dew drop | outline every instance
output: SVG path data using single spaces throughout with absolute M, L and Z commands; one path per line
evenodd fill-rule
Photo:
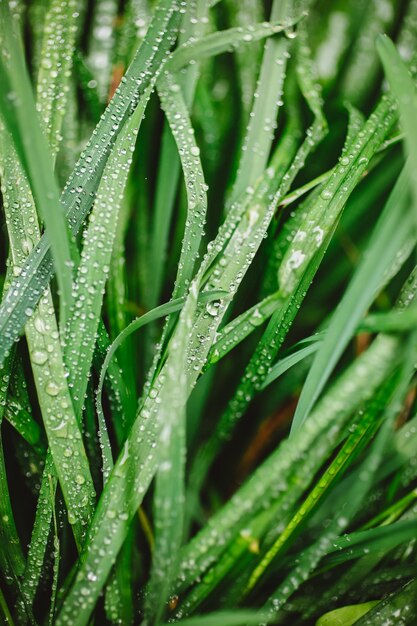
M 42 350 L 36 350 L 31 354 L 31 358 L 34 363 L 38 365 L 42 365 L 45 364 L 48 358 L 47 353 Z
M 59 386 L 53 381 L 49 381 L 47 384 L 45 389 L 49 396 L 57 396 L 59 393 Z

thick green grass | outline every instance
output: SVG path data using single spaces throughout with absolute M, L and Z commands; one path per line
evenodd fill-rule
M 417 441 L 416 437 L 417 277 L 415 262 L 417 193 L 417 3 L 413 0 L 336 0 L 210 0 L 40 0 L 0 1 L 0 173 L 2 205 L 2 300 L 0 304 L 0 623 L 20 626 L 155 625 L 179 622 L 191 626 L 416 624 Z

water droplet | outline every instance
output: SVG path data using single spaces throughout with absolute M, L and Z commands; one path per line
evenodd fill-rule
M 206 310 L 208 314 L 214 317 L 218 315 L 220 303 L 215 301 L 211 302 L 209 302 L 206 306 Z
M 34 363 L 38 365 L 42 365 L 45 364 L 48 358 L 47 353 L 42 350 L 36 350 L 31 354 L 31 358 Z
M 49 396 L 57 396 L 59 393 L 59 386 L 53 381 L 49 381 L 47 384 L 45 389 Z

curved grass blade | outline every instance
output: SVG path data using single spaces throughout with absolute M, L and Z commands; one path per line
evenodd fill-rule
M 45 223 L 47 237 L 51 248 L 60 291 L 61 318 L 64 322 L 71 302 L 72 273 L 69 234 L 64 214 L 59 204 L 58 188 L 53 173 L 51 159 L 47 144 L 39 125 L 32 91 L 19 42 L 17 38 L 7 2 L 2 2 L 0 6 L 1 26 L 0 32 L 2 55 L 0 62 L 1 71 L 7 82 L 7 87 L 2 92 L 0 103 L 2 115 L 13 140 L 18 157 L 28 177 L 36 205 L 41 217 Z
M 129 523 L 135 514 L 160 463 L 160 450 L 157 444 L 162 436 L 164 424 L 174 424 L 177 416 L 171 415 L 170 406 L 177 391 L 173 382 L 178 371 L 174 349 L 168 357 L 159 375 L 144 402 L 138 417 L 134 423 L 121 453 L 111 473 L 98 505 L 88 540 L 88 549 L 84 552 L 78 572 L 57 619 L 57 625 L 66 624 L 70 616 L 76 626 L 81 626 L 86 624 L 100 592 L 108 576 L 112 562 L 118 553 L 126 536 Z M 188 346 L 190 329 L 189 308 L 186 304 L 170 343 L 171 346 L 182 339 L 185 332 Z M 88 595 L 79 591 L 88 584 Z M 107 550 L 103 550 L 102 545 L 107 545 Z
M 371 304 L 399 253 L 407 243 L 413 230 L 408 211 L 409 200 L 407 174 L 403 172 L 392 192 L 375 230 L 373 237 L 368 247 L 366 256 L 357 270 L 337 310 L 331 320 L 324 339 L 310 370 L 297 406 L 292 425 L 292 433 L 301 428 L 336 364 L 354 333 L 360 319 Z
M 165 65 L 166 70 L 172 74 L 176 73 L 191 62 L 195 62 L 208 57 L 217 55 L 235 50 L 238 46 L 257 41 L 277 34 L 283 32 L 294 25 L 296 21 L 292 19 L 287 19 L 281 21 L 275 20 L 270 22 L 266 22 L 248 27 L 236 28 L 232 28 L 207 35 L 197 41 L 192 41 L 184 44 L 173 52 L 170 58 Z
M 91 518 L 95 493 L 77 419 L 74 412 L 52 299 L 51 293 L 48 289 L 43 295 L 36 311 L 29 311 L 25 329 L 31 364 L 48 441 L 60 481 L 77 544 L 81 545 L 83 536 Z M 8 134 L 4 131 L 1 138 L 2 154 L 1 152 L 2 187 L 14 269 L 14 273 L 18 275 L 27 256 L 39 236 L 36 212 L 29 186 L 9 139 Z
M 180 16 L 176 0 L 163 0 L 158 4 L 154 17 L 147 34 L 128 69 L 121 83 L 75 167 L 74 171 L 62 192 L 61 199 L 72 233 L 77 233 L 90 209 L 110 151 L 124 122 L 133 112 L 138 101 L 143 97 L 151 82 L 162 69 L 167 54 L 176 36 Z M 34 309 L 53 273 L 53 267 L 49 251 L 49 243 L 44 234 L 24 264 L 20 276 L 15 278 L 5 300 L 0 307 L 0 330 L 2 338 L 0 345 L 0 364 L 10 347 L 18 337 L 27 319 L 26 311 Z
M 108 348 L 101 368 L 96 398 L 97 410 L 98 415 L 104 420 L 104 414 L 101 399 L 104 381 L 107 371 L 116 352 L 119 347 L 130 335 L 146 325 L 152 322 L 182 310 L 185 302 L 185 297 L 179 297 L 159 306 L 143 315 L 130 323 L 115 339 Z M 220 298 L 226 295 L 224 291 L 214 291 L 198 295 L 201 302 L 209 302 Z
M 207 204 L 206 186 L 200 158 L 200 151 L 195 140 L 185 101 L 181 94 L 181 87 L 166 69 L 158 81 L 158 92 L 174 138 L 176 142 L 184 175 L 187 197 L 187 210 L 186 223 L 173 295 L 174 298 L 184 296 L 190 283 L 203 234 L 203 230 L 206 218 Z
M 76 412 L 80 416 L 88 381 L 88 376 L 91 366 L 100 316 L 105 285 L 108 275 L 118 216 L 134 150 L 137 135 L 144 112 L 144 107 L 141 102 L 123 128 L 116 141 L 104 170 L 88 225 L 84 235 L 83 249 L 73 290 L 74 303 L 66 332 L 66 362 L 71 380 L 77 382 L 74 400 Z
M 164 265 L 168 243 L 169 229 L 171 223 L 180 172 L 180 162 L 178 148 L 167 121 L 166 120 L 162 135 L 161 154 L 158 171 L 158 179 L 156 185 L 155 205 L 152 226 L 150 250 L 150 264 L 154 268 L 152 280 L 149 285 L 149 300 L 150 308 L 154 308 L 158 303 L 162 286 Z M 208 4 L 203 0 L 199 0 L 187 7 L 179 39 L 180 46 L 191 38 L 198 39 L 204 34 L 205 26 L 207 20 Z M 181 90 L 185 105 L 189 109 L 192 104 L 199 71 L 198 63 L 196 63 L 186 68 L 177 78 L 178 86 Z M 193 146 L 195 152 L 198 146 Z
M 294 460 L 306 459 L 306 450 L 313 450 L 314 467 L 328 457 L 329 447 L 333 446 L 350 415 L 371 397 L 398 361 L 398 356 L 401 342 L 392 336 L 381 336 L 351 365 L 319 403 L 314 411 L 314 421 L 302 435 L 298 433 L 290 440 L 284 441 L 256 471 L 219 512 L 211 518 L 203 529 L 183 549 L 178 581 L 178 590 L 190 584 L 218 559 L 224 545 L 234 533 L 237 525 L 244 524 L 248 516 L 267 506 L 285 492 L 289 498 L 293 492 L 287 490 L 289 478 Z M 361 373 L 366 370 L 371 374 L 365 382 Z M 311 467 L 309 480 L 316 470 Z M 332 423 L 332 431 L 328 430 Z

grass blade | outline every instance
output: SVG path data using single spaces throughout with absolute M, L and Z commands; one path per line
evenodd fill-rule
M 385 36 L 380 36 L 377 43 L 377 48 L 383 62 L 384 68 L 388 79 L 398 103 L 400 115 L 400 122 L 404 132 L 406 146 L 409 158 L 409 173 L 415 205 L 417 206 L 417 173 L 416 175 L 417 161 L 416 153 L 417 147 L 417 134 L 414 123 L 417 110 L 417 93 L 415 85 L 407 68 L 398 53 L 393 43 Z
M 105 284 L 107 280 L 118 216 L 129 171 L 138 131 L 144 112 L 144 108 L 140 103 L 135 112 L 127 122 L 116 141 L 103 173 L 103 177 L 98 189 L 96 199 L 84 237 L 83 249 L 74 288 L 74 302 L 66 336 L 66 360 L 71 379 L 76 386 L 75 406 L 77 413 L 81 413 L 94 351 Z M 78 347 L 82 345 L 82 352 Z
M 185 408 L 187 397 L 186 389 L 187 331 L 189 334 L 197 303 L 197 287 L 193 286 L 180 318 L 179 327 L 170 347 L 168 358 L 172 355 L 176 362 L 167 367 L 167 396 L 170 400 L 170 405 L 165 409 L 166 415 L 162 417 L 164 426 L 160 438 L 160 462 L 156 478 L 154 502 L 155 514 L 155 542 L 149 586 L 146 597 L 145 612 L 145 622 L 158 624 L 162 618 L 172 583 L 177 570 L 183 533 L 185 490 L 184 480 L 185 476 Z
M 406 175 L 403 171 L 392 193 L 375 231 L 373 238 L 369 245 L 367 255 L 358 269 L 337 311 L 331 321 L 322 344 L 314 360 L 301 394 L 293 420 L 292 433 L 301 428 L 337 362 L 349 342 L 360 319 L 373 301 L 389 268 L 393 265 L 395 259 L 408 240 L 412 227 L 408 213 L 408 184 Z M 398 234 L 398 240 L 392 233 Z
M 126 120 L 132 113 L 138 101 L 145 93 L 156 74 L 162 70 L 163 63 L 176 35 L 180 16 L 177 10 L 176 0 L 163 0 L 159 4 L 147 35 L 132 61 L 120 86 L 105 112 L 76 166 L 61 195 L 61 202 L 66 213 L 71 231 L 77 233 L 90 209 L 107 159 L 118 133 Z M 26 311 L 35 307 L 53 273 L 53 268 L 49 252 L 49 243 L 44 234 L 25 263 L 20 276 L 14 280 L 7 297 L 0 307 L 0 329 L 2 337 L 0 344 L 0 364 L 13 342 L 17 339 L 27 319 Z M 96 145 L 102 146 L 100 150 L 96 150 Z
M 72 279 L 70 245 L 68 231 L 64 213 L 59 207 L 59 197 L 57 185 L 53 175 L 51 157 L 44 137 L 38 124 L 34 100 L 22 53 L 7 2 L 2 2 L 0 8 L 2 28 L 0 32 L 3 53 L 1 60 L 2 75 L 7 79 L 7 87 L 0 102 L 2 114 L 15 143 L 16 152 L 28 176 L 38 211 L 45 224 L 48 239 L 50 243 L 60 290 L 61 318 L 65 320 L 71 300 Z
M 28 320 L 25 329 L 38 399 L 49 444 L 67 505 L 69 519 L 72 524 L 77 543 L 80 546 L 91 517 L 95 493 L 77 419 L 74 412 L 52 299 L 51 292 L 46 290 L 36 311 L 30 311 L 26 316 Z M 1 155 L 2 189 L 5 202 L 5 209 L 15 273 L 19 274 L 27 256 L 39 236 L 36 212 L 28 183 L 7 135 L 4 131 L 1 138 L 2 151 Z
M 69 94 L 74 47 L 77 28 L 77 19 L 79 15 L 79 0 L 69 0 L 64 4 L 59 0 L 52 0 L 45 18 L 42 47 L 37 83 L 36 100 L 36 107 L 40 115 L 41 123 L 50 148 L 51 156 L 54 162 L 60 144 L 62 126 L 67 107 L 67 101 Z

